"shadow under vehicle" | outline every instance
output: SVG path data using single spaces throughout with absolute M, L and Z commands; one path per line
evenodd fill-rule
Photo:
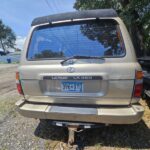
M 87 147 L 92 147 L 94 146 L 96 150 L 100 147 L 110 147 L 115 149 L 117 146 L 117 148 L 136 149 L 150 149 L 150 130 L 143 120 L 142 119 L 139 123 L 131 125 L 119 125 L 101 126 L 97 128 L 88 129 L 81 132 L 76 135 L 76 140 L 75 145 L 77 145 L 79 150 L 81 150 Z M 48 121 L 42 120 L 38 125 L 34 132 L 35 136 L 39 137 L 43 139 L 49 140 L 48 148 L 54 149 L 53 148 L 51 143 L 54 142 L 58 144 L 56 146 L 60 146 L 61 142 L 66 143 L 68 139 L 68 133 L 67 128 L 62 127 L 54 126 Z

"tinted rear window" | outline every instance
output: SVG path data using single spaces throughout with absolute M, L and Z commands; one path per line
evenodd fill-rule
M 28 50 L 27 58 L 30 60 L 39 59 L 44 59 L 61 58 L 74 56 L 79 55 L 77 56 L 82 56 L 115 57 L 121 57 L 125 55 L 125 51 L 123 42 L 119 27 L 114 21 L 95 20 L 93 21 L 86 21 L 66 24 L 54 26 L 46 26 L 40 27 L 34 30 L 30 42 Z

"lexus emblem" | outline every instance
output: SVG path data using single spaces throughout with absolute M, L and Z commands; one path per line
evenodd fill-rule
M 69 67 L 68 69 L 67 67 L 67 72 L 70 73 L 71 73 L 75 72 L 75 68 L 71 67 Z

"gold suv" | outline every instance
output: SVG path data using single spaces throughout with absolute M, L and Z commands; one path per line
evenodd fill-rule
M 27 37 L 21 57 L 20 65 L 16 74 L 17 86 L 19 93 L 23 95 L 22 99 L 16 103 L 19 111 L 23 116 L 49 120 L 50 120 L 58 125 L 64 124 L 69 126 L 73 124 L 86 126 L 88 124 L 104 123 L 107 124 L 130 124 L 137 123 L 142 117 L 144 110 L 142 106 L 138 103 L 141 95 L 143 74 L 140 66 L 136 59 L 135 51 L 128 32 L 124 24 L 115 11 L 111 9 L 103 9 L 101 10 L 92 10 L 72 12 L 41 17 L 34 19 L 31 25 L 31 29 Z

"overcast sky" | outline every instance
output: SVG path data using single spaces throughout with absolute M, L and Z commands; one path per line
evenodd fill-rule
M 0 18 L 4 23 L 12 28 L 15 33 L 17 37 L 17 39 L 16 43 L 18 47 L 22 49 L 23 44 L 28 32 L 30 28 L 30 25 L 33 19 L 36 17 L 52 14 L 63 12 L 72 11 L 74 11 L 73 6 L 75 0 L 0 0 Z

